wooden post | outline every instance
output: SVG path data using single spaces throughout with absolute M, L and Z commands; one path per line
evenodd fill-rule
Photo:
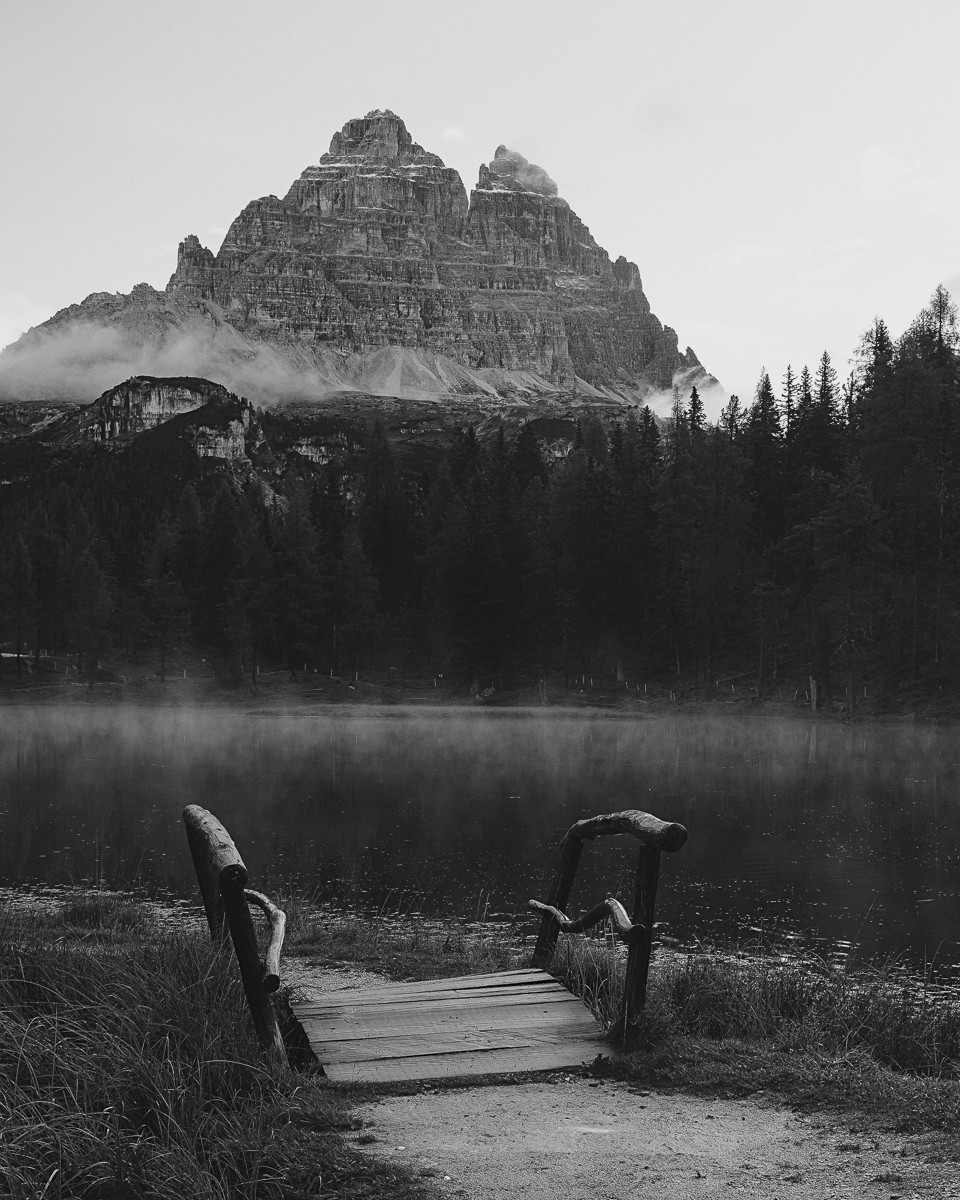
M 239 885 L 242 889 L 248 880 L 246 868 L 229 834 L 218 819 L 198 805 L 188 805 L 183 812 L 188 842 L 212 938 L 218 944 L 226 941 L 228 927 L 221 895 L 223 886 Z
M 569 898 L 582 851 L 582 840 L 568 835 L 562 840 L 560 864 L 552 882 L 547 901 L 548 906 L 565 911 Z M 533 966 L 546 967 L 552 958 L 560 930 L 560 927 L 554 915 L 544 912 L 532 961 Z
M 629 947 L 622 1008 L 617 1030 L 625 1048 L 629 1048 L 636 1036 L 639 1019 L 644 1007 L 651 954 L 656 894 L 659 879 L 660 851 L 654 847 L 642 846 L 639 851 L 635 888 L 633 923 L 634 927 L 629 936 Z
M 225 942 L 227 928 L 234 946 L 243 985 L 259 1041 L 269 1058 L 278 1065 L 287 1066 L 288 1060 L 269 994 L 264 986 L 264 966 L 260 959 L 256 936 L 245 891 L 247 870 L 229 834 L 218 819 L 198 805 L 188 805 L 182 814 L 212 937 L 217 945 Z

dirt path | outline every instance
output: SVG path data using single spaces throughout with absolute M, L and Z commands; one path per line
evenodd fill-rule
M 906 1136 L 878 1131 L 847 1119 L 839 1125 L 824 1116 L 799 1115 L 773 1097 L 710 1099 L 569 1073 L 557 1073 L 535 1082 L 457 1088 L 429 1087 L 419 1094 L 387 1096 L 361 1104 L 356 1113 L 363 1125 L 353 1137 L 358 1150 L 404 1162 L 438 1184 L 443 1194 L 466 1200 L 644 1200 L 701 1200 L 737 1196 L 769 1200 L 960 1200 L 960 1163 L 943 1160 L 936 1135 Z M 366 972 L 314 968 L 301 960 L 292 973 L 303 994 L 384 981 Z
M 413 1096 L 393 1096 L 368 1103 L 357 1111 L 366 1126 L 358 1136 L 358 1149 L 399 1160 L 436 1179 L 445 1194 L 477 1200 L 581 1200 L 624 1200 L 643 1197 L 671 1200 L 740 1196 L 784 1200 L 960 1199 L 960 1168 L 936 1159 L 934 1139 L 857 1131 L 798 1115 L 772 1101 L 708 1099 L 639 1089 L 628 1084 L 561 1075 L 544 1082 L 433 1091 Z

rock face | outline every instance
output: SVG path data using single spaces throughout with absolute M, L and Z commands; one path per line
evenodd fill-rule
M 200 378 L 159 378 L 142 376 L 132 378 L 108 391 L 92 404 L 80 410 L 75 424 L 79 440 L 119 447 L 176 419 L 191 415 L 189 419 L 178 423 L 177 431 L 198 457 L 221 460 L 236 465 L 249 464 L 248 452 L 259 447 L 263 437 L 253 408 L 249 401 L 233 395 L 220 385 Z
M 414 142 L 401 119 L 390 111 L 377 110 L 346 124 L 317 163 L 307 168 L 282 197 L 270 196 L 251 202 L 234 221 L 216 255 L 191 235 L 184 240 L 164 297 L 142 284 L 130 297 L 97 295 L 48 322 L 57 329 L 83 318 L 106 319 L 161 347 L 171 344 L 171 329 L 187 329 L 198 346 L 214 335 L 234 356 L 270 354 L 297 372 L 311 372 L 332 391 L 344 385 L 363 390 L 365 364 L 372 360 L 387 382 L 405 372 L 430 376 L 433 391 L 454 393 L 551 390 L 567 394 L 592 388 L 635 398 L 676 383 L 713 382 L 690 349 L 681 354 L 675 333 L 651 313 L 636 266 L 622 258 L 612 263 L 543 169 L 501 145 L 490 163 L 482 166 L 469 200 L 458 173 Z M 194 369 L 215 377 L 207 358 Z M 376 358 L 393 347 L 390 361 Z
M 183 413 L 197 410 L 213 398 L 228 397 L 226 390 L 201 379 L 157 379 L 149 377 L 134 377 L 107 392 L 81 413 L 80 426 L 86 439 L 104 444 L 127 440 Z

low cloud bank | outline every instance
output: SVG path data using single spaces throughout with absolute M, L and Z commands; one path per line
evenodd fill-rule
M 55 329 L 35 329 L 0 355 L 0 400 L 90 402 L 126 378 L 140 374 L 163 376 L 189 375 L 207 378 L 260 403 L 271 403 L 283 398 L 318 398 L 334 389 L 336 383 L 317 370 L 291 363 L 267 345 L 250 343 L 228 327 L 169 330 L 156 341 L 141 340 L 123 328 L 86 320 Z
M 347 357 L 331 352 L 318 363 L 308 349 L 291 344 L 282 352 L 267 343 L 250 341 L 232 326 L 200 320 L 188 325 L 134 329 L 97 320 L 80 320 L 57 326 L 37 327 L 0 354 L 0 401 L 49 401 L 88 403 L 133 375 L 194 376 L 212 380 L 264 407 L 283 400 L 316 400 L 345 391 L 422 400 L 512 390 L 532 396 L 552 391 L 550 384 L 529 372 L 473 371 L 441 356 L 390 345 Z M 721 386 L 698 385 L 708 419 L 715 421 L 729 398 Z M 673 391 L 666 389 L 649 395 L 645 401 L 660 418 L 673 415 Z M 687 404 L 691 386 L 689 374 L 680 372 L 675 379 L 683 405 Z
M 712 424 L 717 422 L 723 409 L 729 401 L 729 395 L 720 383 L 714 382 L 713 384 L 695 383 L 698 393 L 703 403 L 705 416 Z M 655 415 L 661 418 L 672 418 L 674 407 L 674 393 L 672 388 L 654 392 L 644 401 Z M 683 410 L 687 408 L 693 384 L 680 373 L 674 378 L 674 384 L 679 390 L 679 397 Z

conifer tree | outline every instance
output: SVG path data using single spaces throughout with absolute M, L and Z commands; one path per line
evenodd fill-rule
M 189 612 L 185 593 L 175 571 L 178 549 L 176 528 L 170 520 L 165 518 L 157 526 L 147 563 L 144 587 L 147 627 L 160 651 L 160 683 L 166 682 L 167 657 L 171 649 L 182 641 L 189 627 Z
M 783 378 L 782 405 L 784 432 L 785 436 L 789 439 L 795 416 L 796 401 L 799 385 L 797 379 L 792 370 L 792 366 L 788 364 Z
M 784 482 L 783 437 L 780 417 L 769 374 L 763 370 L 757 385 L 754 402 L 749 411 L 741 444 L 747 463 L 747 482 L 755 497 L 755 517 L 758 546 L 761 551 L 768 549 L 781 535 L 784 521 Z

